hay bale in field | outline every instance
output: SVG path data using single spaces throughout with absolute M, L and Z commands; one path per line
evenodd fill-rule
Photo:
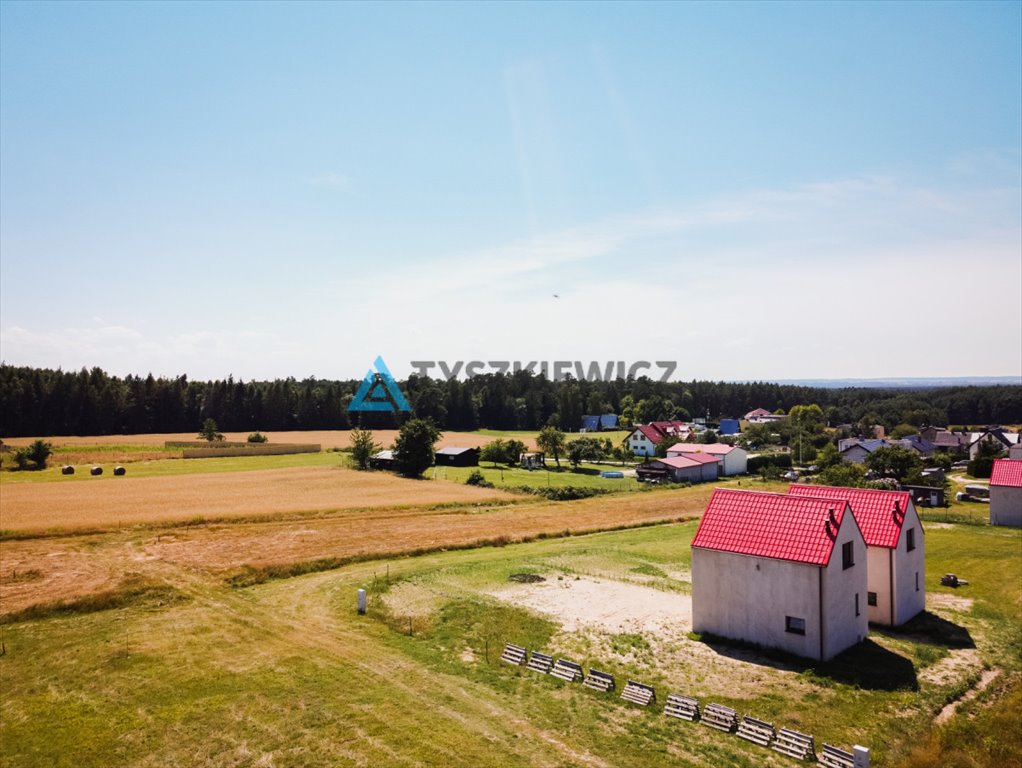
M 75 471 L 74 467 L 70 465 L 66 465 L 61 468 L 62 475 L 74 475 Z
M 90 474 L 93 476 L 98 476 L 103 474 L 103 468 L 98 466 L 93 466 L 90 470 Z
M 126 473 L 126 469 L 122 466 L 116 466 L 113 470 L 113 474 L 116 476 L 124 476 Z

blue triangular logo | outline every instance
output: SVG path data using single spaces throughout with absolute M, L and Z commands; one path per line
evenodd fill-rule
M 378 356 L 374 363 L 375 370 L 368 370 L 348 408 L 348 412 L 375 411 L 400 411 L 409 412 L 413 410 L 391 374 L 381 356 Z

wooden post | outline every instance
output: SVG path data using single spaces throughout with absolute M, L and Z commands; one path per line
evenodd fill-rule
M 358 589 L 357 594 L 357 609 L 359 615 L 365 615 L 366 611 L 366 591 L 363 589 Z
M 412 636 L 413 634 L 412 618 L 413 617 L 409 616 L 409 636 Z

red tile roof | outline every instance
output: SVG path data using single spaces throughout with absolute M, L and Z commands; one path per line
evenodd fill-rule
M 758 408 L 745 414 L 744 419 L 747 420 L 757 417 L 762 416 L 769 416 L 773 414 L 769 411 L 762 408 Z
M 649 425 L 638 425 L 633 430 L 633 434 L 637 431 L 646 437 L 655 445 L 659 443 L 665 436 L 661 431 L 654 427 Z
M 847 503 L 837 499 L 807 498 L 782 494 L 726 489 L 715 489 L 692 543 L 692 547 L 791 561 L 825 567 L 829 562 L 837 533 L 846 517 Z M 828 524 L 830 510 L 834 510 L 836 525 Z
M 849 503 L 867 545 L 874 547 L 896 548 L 898 543 L 907 508 L 911 500 L 909 492 L 794 484 L 789 487 L 789 494 L 804 496 L 813 496 L 842 499 Z M 901 512 L 898 516 L 894 514 L 896 503 Z
M 680 453 L 675 453 L 673 448 L 668 450 L 668 458 L 682 458 L 703 464 L 710 463 L 717 463 L 722 462 L 722 458 L 711 454 L 688 451 L 687 450 Z
M 656 461 L 665 465 L 680 469 L 701 466 L 704 462 L 684 457 L 675 456 L 673 457 L 658 459 Z
M 693 453 L 701 453 L 721 456 L 726 455 L 735 450 L 735 447 L 720 443 L 713 444 L 688 444 L 675 446 L 669 449 L 668 453 L 675 452 L 681 452 L 686 454 Z
M 1018 460 L 1002 459 L 995 459 L 990 482 L 991 486 L 999 486 L 1022 487 L 1022 461 Z

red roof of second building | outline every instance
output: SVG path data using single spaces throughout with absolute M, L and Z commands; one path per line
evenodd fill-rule
M 847 503 L 840 500 L 728 489 L 715 489 L 692 543 L 692 547 L 791 561 L 825 567 L 829 562 L 838 530 L 845 518 Z M 837 524 L 828 523 L 832 509 Z
M 868 546 L 891 548 L 897 547 L 906 512 L 911 499 L 910 493 L 903 491 L 890 491 L 884 490 L 792 484 L 789 489 L 790 494 L 802 496 L 815 496 L 842 499 L 848 502 Z M 896 505 L 901 514 L 895 514 Z
M 1022 487 L 1022 461 L 1018 460 L 1004 459 L 995 459 L 990 481 L 991 486 L 999 486 Z

